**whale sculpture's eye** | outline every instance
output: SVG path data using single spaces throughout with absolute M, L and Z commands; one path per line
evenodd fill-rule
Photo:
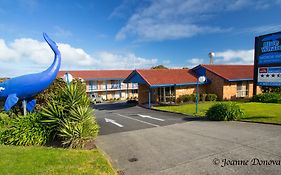
M 0 92 L 4 91 L 6 89 L 4 87 L 0 87 Z

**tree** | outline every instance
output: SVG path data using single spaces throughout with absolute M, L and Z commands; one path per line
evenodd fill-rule
M 46 89 L 42 92 L 40 93 L 35 96 L 36 102 L 37 100 L 36 110 L 40 110 L 41 108 L 42 107 L 51 100 L 51 94 L 52 94 L 56 95 L 60 90 L 60 89 L 65 87 L 66 85 L 66 84 L 62 78 L 56 78 L 52 84 Z
M 163 65 L 158 65 L 151 68 L 152 69 L 169 69 Z

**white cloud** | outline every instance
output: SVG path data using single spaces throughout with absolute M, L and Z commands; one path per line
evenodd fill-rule
M 17 69 L 15 72 L 0 71 L 0 76 L 22 75 L 20 73 L 24 74 L 40 70 L 40 69 L 48 67 L 52 63 L 54 55 L 52 51 L 49 47 L 46 42 L 39 41 L 29 38 L 21 38 L 13 41 L 12 43 L 8 44 L 2 39 L 0 39 L 0 70 L 10 70 Z M 58 43 L 59 50 L 61 51 L 62 59 L 62 69 L 123 69 L 144 68 L 148 68 L 158 63 L 157 59 L 150 59 L 139 57 L 132 53 L 112 53 L 107 51 L 97 52 L 93 54 L 89 54 L 81 48 L 75 48 L 68 44 L 62 43 Z
M 232 27 L 223 28 L 219 26 L 210 26 L 209 22 L 219 14 L 236 11 L 244 9 L 263 9 L 275 4 L 281 0 L 227 0 L 229 1 L 221 0 L 154 0 L 150 0 L 147 6 L 136 9 L 135 13 L 132 14 L 125 25 L 120 29 L 116 35 L 116 40 L 122 40 L 131 36 L 136 37 L 140 40 L 152 40 L 156 41 L 191 37 L 199 34 L 223 32 L 231 31 Z
M 140 57 L 138 57 L 134 54 L 133 53 L 119 54 L 115 54 L 108 52 L 101 52 L 97 54 L 96 55 L 98 62 L 97 64 L 100 69 L 125 69 L 144 68 L 148 68 L 156 64 L 157 64 L 158 60 L 156 59 L 148 59 Z
M 187 66 L 188 68 L 192 68 L 200 64 L 203 64 L 204 62 L 204 60 L 200 58 L 192 58 L 188 60 L 187 61 Z
M 228 50 L 221 52 L 216 52 L 215 55 L 214 62 L 217 64 L 253 64 L 254 62 L 254 49 L 249 49 L 251 50 Z

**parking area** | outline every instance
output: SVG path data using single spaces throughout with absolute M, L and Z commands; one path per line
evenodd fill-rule
M 95 113 L 97 121 L 101 127 L 100 131 L 100 135 L 105 135 L 115 133 L 142 129 L 155 127 L 171 125 L 171 124 L 187 122 L 187 121 L 192 120 L 192 117 L 184 116 L 186 115 L 168 113 L 164 112 L 151 110 L 140 107 L 135 104 L 119 103 L 108 103 L 104 104 L 99 104 L 95 105 Z
M 203 120 L 195 120 L 189 117 L 185 117 L 175 114 L 167 113 L 145 109 L 134 105 L 118 104 L 103 104 L 96 106 L 96 113 L 97 119 L 101 127 L 101 135 L 97 138 L 96 143 L 110 158 L 114 166 L 126 175 L 140 175 L 177 174 L 181 175 L 190 174 L 253 174 L 257 175 L 272 174 L 281 174 L 281 151 L 280 147 L 281 143 L 281 125 L 274 125 L 238 122 L 215 122 Z M 150 117 L 138 116 L 143 115 Z

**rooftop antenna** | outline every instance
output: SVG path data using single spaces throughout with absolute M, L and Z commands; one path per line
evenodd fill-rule
M 211 52 L 208 54 L 210 59 L 210 63 L 211 65 L 214 64 L 214 59 L 213 59 L 215 55 L 215 53 L 213 52 Z

